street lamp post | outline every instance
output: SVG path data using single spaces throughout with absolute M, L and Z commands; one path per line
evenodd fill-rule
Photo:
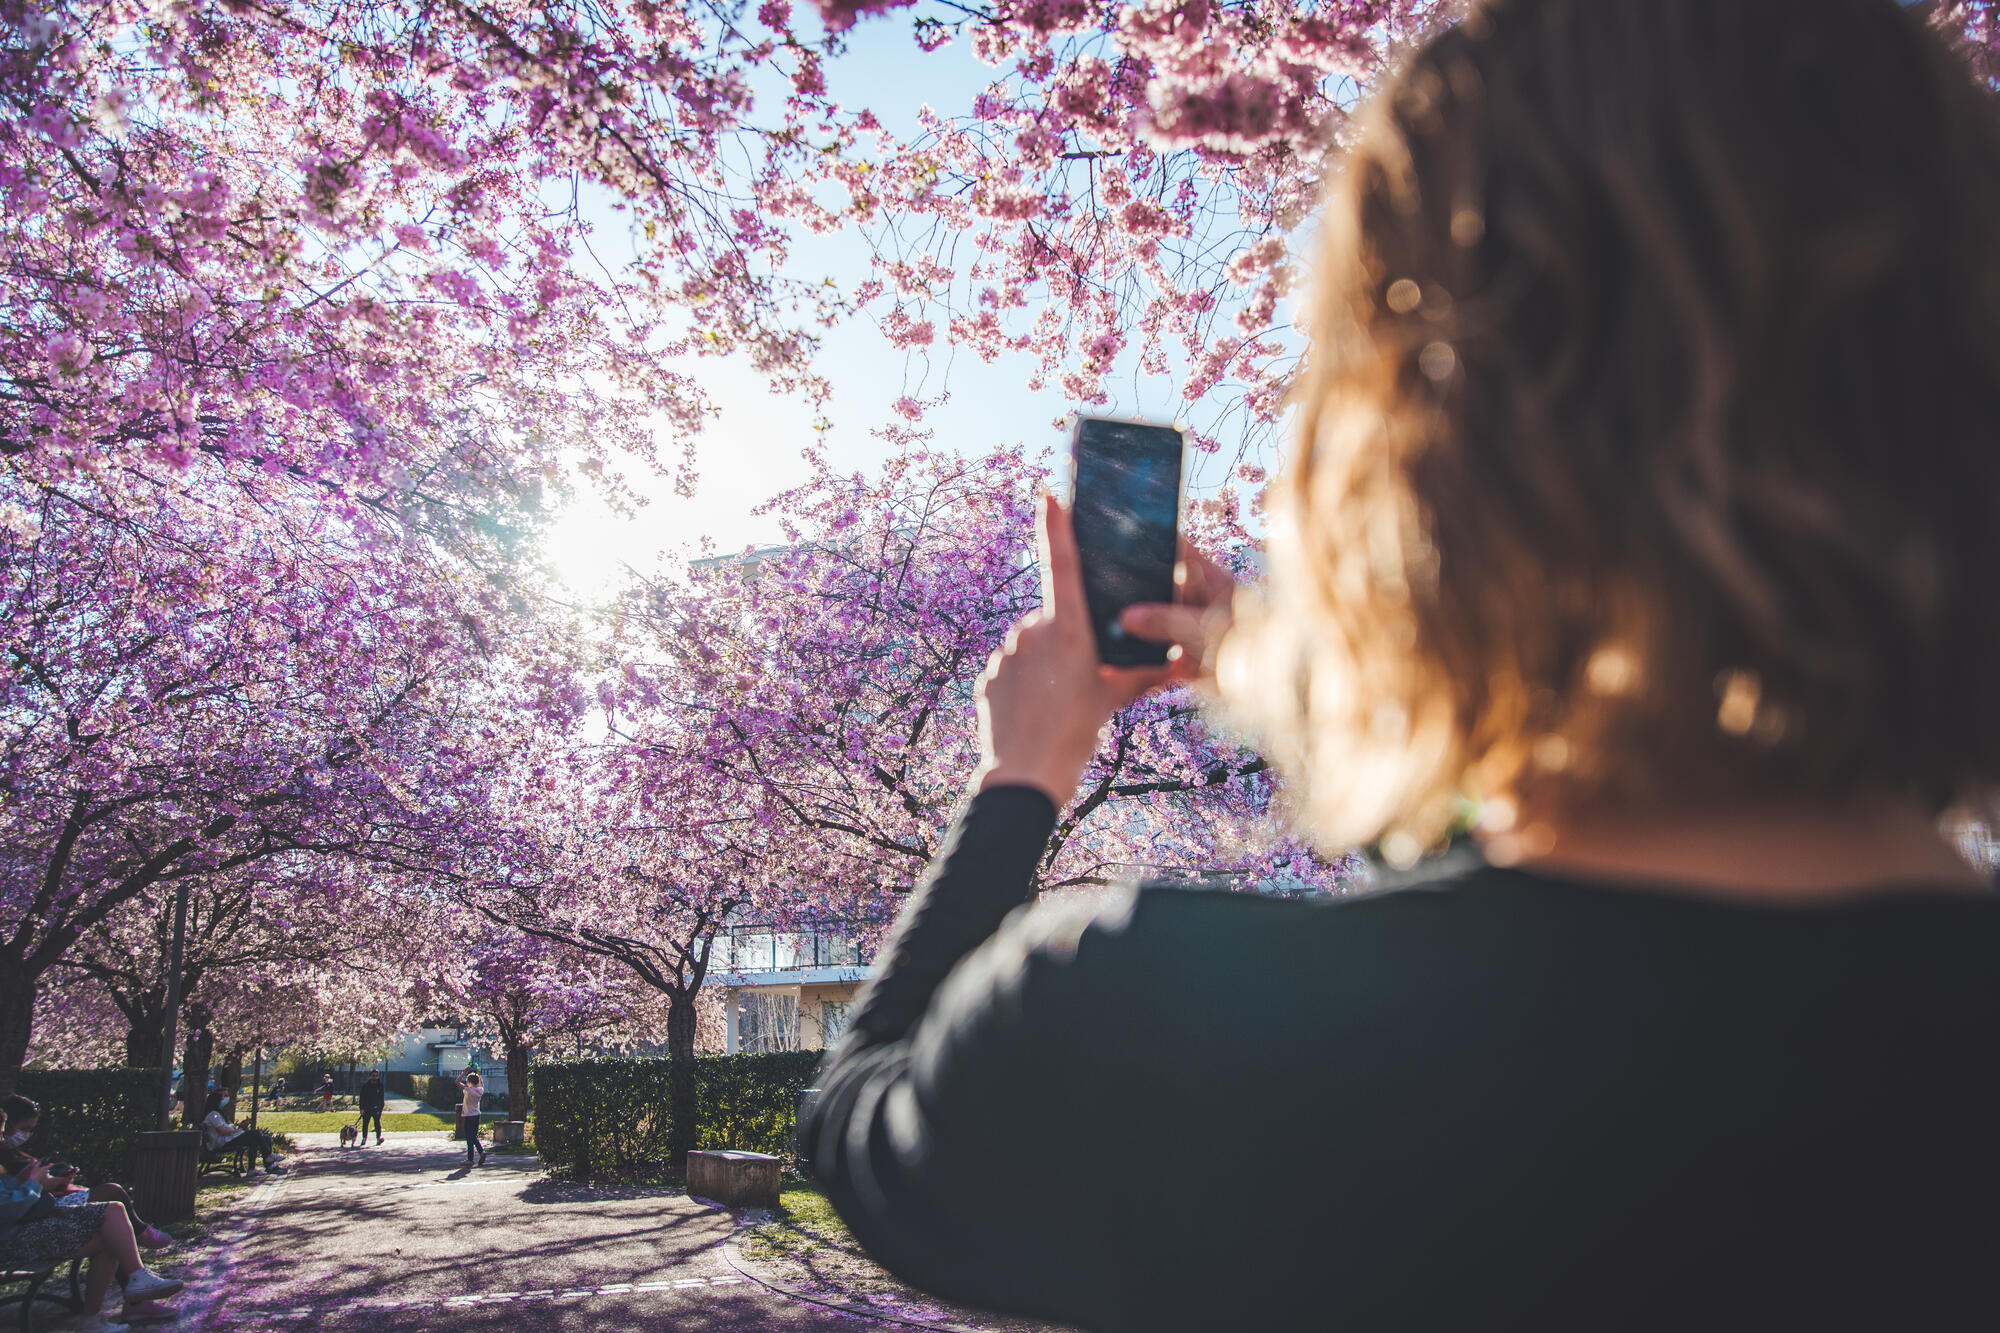
M 163 1040 L 163 1083 L 157 1129 L 164 1131 L 172 1129 L 173 1077 L 177 1036 L 177 1019 L 181 998 L 185 921 L 189 888 L 187 878 L 182 878 L 177 886 L 170 952 Z
M 249 1127 L 253 1130 L 257 1128 L 261 1079 L 262 1051 L 261 1044 L 256 1047 L 252 1083 L 252 1105 L 250 1113 Z

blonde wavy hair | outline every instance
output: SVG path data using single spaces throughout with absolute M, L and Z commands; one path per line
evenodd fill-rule
M 1272 501 L 1270 585 L 1220 651 L 1224 704 L 1288 774 L 1307 822 L 1328 847 L 1381 841 L 1399 861 L 1432 843 L 1476 800 L 1503 829 L 1511 812 L 1757 793 L 1838 794 L 1866 787 L 1916 793 L 1936 808 L 1992 782 L 2000 755 L 2000 602 L 1988 582 L 2000 571 L 2000 145 L 1990 95 L 1921 23 L 1892 0 L 1512 0 L 1484 5 L 1425 45 L 1376 99 L 1327 196 L 1311 355 L 1296 391 L 1300 431 Z

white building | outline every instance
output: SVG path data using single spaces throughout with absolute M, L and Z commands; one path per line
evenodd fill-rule
M 705 986 L 720 989 L 724 1003 L 727 1053 L 826 1048 L 845 1030 L 856 991 L 872 973 L 872 955 L 850 939 L 878 922 L 833 923 L 821 930 L 808 932 L 767 923 L 743 922 L 726 927 L 717 937 Z
M 508 1090 L 507 1072 L 503 1055 L 466 1039 L 463 1029 L 458 1027 L 429 1026 L 397 1035 L 399 1045 L 389 1055 L 367 1066 L 385 1072 L 406 1072 L 420 1078 L 431 1075 L 458 1078 L 476 1061 L 487 1093 L 504 1096 Z

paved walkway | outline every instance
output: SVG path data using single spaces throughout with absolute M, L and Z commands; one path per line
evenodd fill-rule
M 543 1333 L 555 1330 L 745 1330 L 858 1331 L 883 1325 L 785 1298 L 745 1280 L 725 1262 L 720 1247 L 734 1230 L 731 1215 L 660 1187 L 585 1187 L 541 1179 L 535 1158 L 491 1155 L 485 1167 L 465 1168 L 462 1148 L 434 1132 L 391 1134 L 385 1147 L 341 1150 L 331 1135 L 301 1135 L 292 1173 L 256 1187 L 243 1205 L 243 1225 L 189 1279 L 178 1327 L 246 1333 L 319 1329 L 437 1330 L 441 1333 Z

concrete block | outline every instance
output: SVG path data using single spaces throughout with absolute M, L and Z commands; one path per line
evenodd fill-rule
M 780 1160 L 774 1156 L 741 1150 L 690 1151 L 687 1163 L 688 1193 L 733 1207 L 777 1207 L 779 1200 Z

